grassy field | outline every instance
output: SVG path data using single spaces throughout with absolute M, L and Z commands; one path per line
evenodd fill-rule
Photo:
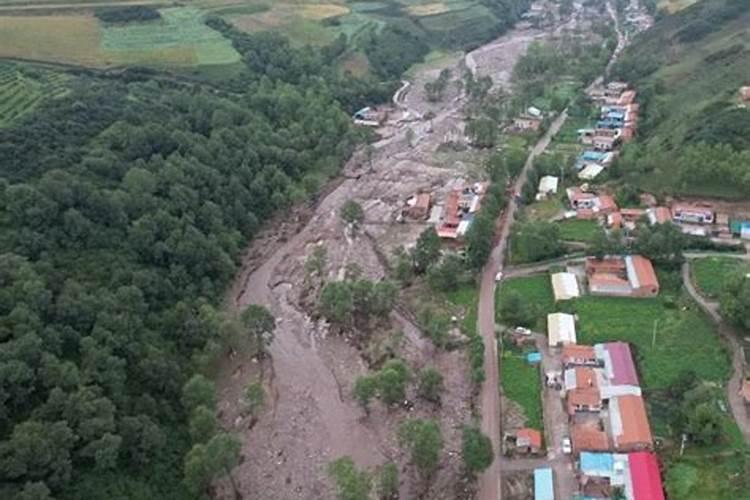
M 699 0 L 658 0 L 657 7 L 665 10 L 671 14 L 690 6 Z
M 231 43 L 219 33 L 211 29 L 203 23 L 202 13 L 199 9 L 178 7 L 159 10 L 162 17 L 161 21 L 115 26 L 106 26 L 103 31 L 102 48 L 109 57 L 125 63 L 136 62 L 147 63 L 152 59 L 158 61 L 173 61 L 179 65 L 198 65 L 229 64 L 240 61 L 239 54 L 232 48 Z
M 728 451 L 712 454 L 688 451 L 683 457 L 677 458 L 667 468 L 665 476 L 665 487 L 670 498 L 678 499 L 723 500 L 729 499 L 746 500 L 750 497 L 750 486 L 748 479 L 747 469 L 749 465 L 748 451 Z
M 17 65 L 8 63 L 0 63 L 0 127 L 10 124 L 32 110 L 46 99 L 55 98 L 64 95 L 67 91 L 65 84 L 68 79 L 66 74 L 36 69 L 32 70 L 26 69 L 20 69 Z
M 702 315 L 694 305 L 683 307 L 667 307 L 660 299 L 638 299 L 586 296 L 574 302 L 574 308 L 579 317 L 578 328 L 578 342 L 584 344 L 619 340 L 630 342 L 634 347 L 639 366 L 642 386 L 647 389 L 664 389 L 682 372 L 692 370 L 704 381 L 722 383 L 726 378 L 730 369 L 728 356 L 709 320 Z M 656 326 L 656 334 L 654 342 L 654 326 Z
M 525 207 L 525 214 L 528 216 L 529 220 L 536 221 L 547 221 L 561 213 L 565 209 L 560 199 L 556 197 L 548 199 L 535 202 Z
M 502 286 L 496 298 L 496 303 L 498 305 L 503 295 L 513 291 L 518 292 L 537 312 L 538 318 L 536 329 L 540 331 L 545 331 L 546 327 L 546 314 L 554 311 L 554 299 L 549 274 L 543 274 L 530 277 L 518 278 L 513 278 L 503 281 Z M 498 317 L 498 322 L 503 320 Z M 495 310 L 500 310 L 497 306 Z
M 734 273 L 739 272 L 743 266 L 741 261 L 737 259 L 729 257 L 712 257 L 697 259 L 691 261 L 691 268 L 694 282 L 702 294 L 710 298 L 717 298 L 722 291 L 725 280 Z
M 523 408 L 526 419 L 526 426 L 541 430 L 543 426 L 543 421 L 541 395 L 542 391 L 540 375 L 538 366 L 529 365 L 524 358 L 523 354 L 504 350 L 500 360 L 501 382 L 504 395 L 518 404 Z
M 161 9 L 162 19 L 158 21 L 120 25 L 102 25 L 92 14 L 25 16 L 0 16 L 0 57 L 10 57 L 102 67 L 103 66 L 133 64 L 164 66 L 224 65 L 239 62 L 239 55 L 232 47 L 230 41 L 204 24 L 202 10 L 186 7 Z
M 591 242 L 601 230 L 601 228 L 596 221 L 587 220 L 569 219 L 558 224 L 560 231 L 560 239 L 568 241 Z
M 0 16 L 0 57 L 10 57 L 88 65 L 98 65 L 102 63 L 102 54 L 99 48 L 101 33 L 97 20 L 92 15 L 64 15 L 48 16 Z

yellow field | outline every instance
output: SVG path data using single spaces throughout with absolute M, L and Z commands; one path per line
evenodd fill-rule
M 315 20 L 322 20 L 324 19 L 349 14 L 349 8 L 341 5 L 332 4 L 328 3 L 329 4 L 306 4 L 302 6 L 302 16 L 308 19 Z
M 430 3 L 418 5 L 413 5 L 408 7 L 408 12 L 413 15 L 420 16 L 426 16 L 439 14 L 444 13 L 450 11 L 450 7 L 448 7 L 445 3 L 439 2 L 434 3 Z
M 658 8 L 667 10 L 671 14 L 679 11 L 697 2 L 697 0 L 660 0 L 658 3 Z
M 10 16 L 0 17 L 0 56 L 57 61 L 67 63 L 89 65 L 98 65 L 102 63 L 99 47 L 101 34 L 97 20 L 91 15 L 62 15 L 60 16 Z

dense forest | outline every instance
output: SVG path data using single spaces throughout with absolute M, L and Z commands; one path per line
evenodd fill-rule
M 503 21 L 480 33 L 462 28 L 445 39 L 436 41 L 393 24 L 363 41 L 374 75 L 356 79 L 339 71 L 336 61 L 347 48 L 344 39 L 322 49 L 294 48 L 279 34 L 242 35 L 221 19 L 208 19 L 208 24 L 231 40 L 245 65 L 235 76 L 208 84 L 139 68 L 103 73 L 81 70 L 68 81 L 69 93 L 46 103 L 0 134 L 0 498 L 13 499 L 191 499 L 183 473 L 183 460 L 193 443 L 186 422 L 191 405 L 182 392 L 195 373 L 210 375 L 224 352 L 242 347 L 244 333 L 219 309 L 229 282 L 234 275 L 242 249 L 268 216 L 316 193 L 366 137 L 350 125 L 349 115 L 357 107 L 389 99 L 401 74 L 436 45 L 458 47 L 474 45 L 509 28 L 531 2 L 527 0 L 485 0 L 485 6 Z M 155 17 L 149 8 L 100 10 L 97 17 L 113 24 Z
M 740 103 L 739 88 L 750 83 L 750 34 L 747 30 L 750 14 L 745 0 L 703 0 L 671 16 L 664 17 L 625 51 L 622 58 L 613 70 L 613 75 L 637 86 L 641 108 L 640 142 L 625 149 L 623 164 L 629 165 L 629 179 L 645 188 L 663 192 L 736 197 L 746 196 L 750 191 L 750 109 Z
M 325 51 L 294 48 L 273 33 L 246 37 L 217 22 L 247 63 L 241 75 L 218 86 L 199 85 L 132 72 L 106 79 L 83 74 L 72 79 L 68 96 L 51 101 L 10 128 L 0 131 L 0 281 L 0 498 L 121 499 L 190 498 L 182 483 L 183 457 L 191 445 L 181 393 L 186 382 L 195 372 L 208 373 L 237 335 L 218 309 L 237 266 L 241 250 L 267 216 L 316 192 L 326 178 L 336 173 L 362 135 L 350 126 L 349 110 L 367 101 L 386 99 L 393 85 L 344 77 L 331 68 Z

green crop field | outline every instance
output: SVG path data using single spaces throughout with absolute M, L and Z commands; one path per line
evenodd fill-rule
M 195 65 L 231 64 L 239 61 L 240 56 L 223 36 L 203 23 L 203 14 L 199 9 L 187 7 L 160 9 L 162 19 L 158 21 L 121 25 L 109 25 L 104 28 L 101 47 L 117 60 L 125 62 L 137 62 L 148 63 L 151 58 L 158 61 L 162 59 L 162 54 L 166 55 L 165 60 L 176 56 L 176 64 Z
M 721 382 L 726 379 L 729 369 L 729 358 L 712 324 L 693 304 L 683 309 L 676 307 L 668 309 L 660 299 L 638 299 L 588 296 L 574 301 L 574 309 L 578 316 L 578 342 L 584 344 L 620 340 L 631 343 L 634 347 L 641 373 L 641 384 L 647 389 L 661 389 L 667 387 L 680 373 L 692 370 L 704 381 Z
M 601 230 L 601 228 L 596 221 L 586 220 L 571 219 L 559 223 L 560 237 L 562 240 L 583 242 L 591 242 Z
M 7 125 L 18 119 L 29 112 L 46 99 L 58 97 L 67 92 L 65 84 L 69 77 L 61 73 L 41 70 L 21 70 L 16 64 L 0 63 L 0 127 Z
M 538 366 L 529 365 L 521 353 L 504 350 L 500 360 L 501 382 L 504 395 L 508 398 L 519 404 L 524 411 L 527 426 L 533 428 L 541 430 L 543 426 L 542 405 L 541 397 L 542 387 Z
M 702 294 L 710 298 L 717 298 L 720 294 L 723 288 L 726 279 L 735 273 L 740 272 L 743 267 L 745 267 L 739 259 L 728 257 L 711 257 L 709 258 L 702 258 L 691 261 L 691 268 L 694 282 Z
M 546 315 L 554 311 L 554 300 L 550 277 L 547 273 L 539 275 L 521 278 L 513 278 L 503 281 L 496 298 L 496 311 L 500 311 L 498 306 L 504 294 L 514 291 L 519 293 L 535 310 L 538 317 L 536 328 L 540 331 L 545 331 L 546 327 Z M 498 321 L 502 321 L 498 312 Z

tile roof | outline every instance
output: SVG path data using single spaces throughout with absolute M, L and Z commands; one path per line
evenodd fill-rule
M 601 403 L 601 397 L 598 389 L 594 387 L 586 387 L 582 388 L 577 388 L 568 392 L 566 396 L 567 400 L 568 412 L 570 415 L 574 415 L 578 408 L 586 407 L 590 409 L 598 408 Z
M 522 428 L 516 432 L 517 445 L 522 446 L 528 446 L 539 449 L 542 447 L 542 433 L 538 430 L 530 428 Z
M 596 357 L 594 346 L 569 344 L 562 347 L 562 358 L 564 363 L 572 363 L 578 360 L 589 360 L 594 361 Z
M 627 449 L 642 446 L 652 446 L 653 442 L 652 436 L 644 402 L 641 396 L 628 395 L 612 398 L 610 402 L 610 416 L 615 449 Z
M 633 279 L 630 275 L 631 285 L 635 288 L 641 287 L 650 288 L 659 288 L 659 283 L 651 261 L 639 255 L 628 256 L 632 265 L 635 275 L 637 283 L 632 283 Z
M 571 438 L 573 446 L 576 451 L 586 450 L 587 451 L 608 451 L 609 445 L 607 435 L 605 432 L 590 424 L 573 424 L 571 427 Z

